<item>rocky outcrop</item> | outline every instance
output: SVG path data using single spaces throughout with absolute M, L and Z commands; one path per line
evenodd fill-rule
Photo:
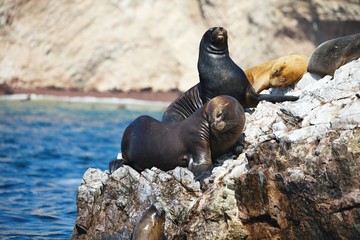
M 300 94 L 299 101 L 273 104 L 266 102 L 261 102 L 252 114 L 247 113 L 246 128 L 242 144 L 244 152 L 237 156 L 224 156 L 225 161 L 215 168 L 201 190 L 198 182 L 194 182 L 192 173 L 188 170 L 180 167 L 170 171 L 164 172 L 155 168 L 138 173 L 128 166 L 120 168 L 110 175 L 107 171 L 90 168 L 86 172 L 78 192 L 77 207 L 77 218 L 72 239 L 112 239 L 129 236 L 137 220 L 145 209 L 154 203 L 158 208 L 163 208 L 166 212 L 165 232 L 169 239 L 354 239 L 360 235 L 360 110 L 360 59 L 348 64 L 336 71 L 334 77 L 326 77 L 318 80 L 309 74 L 305 75 L 291 94 Z
M 211 26 L 224 26 L 229 32 L 231 57 L 244 69 L 281 56 L 293 53 L 308 55 L 320 43 L 328 39 L 360 31 L 360 7 L 357 0 L 319 0 L 305 1 L 271 0 L 259 3 L 255 1 L 215 0 L 133 1 L 110 0 L 102 1 L 91 1 L 3 0 L 0 6 L 0 85 L 10 88 L 46 88 L 106 91 L 114 90 L 119 91 L 140 90 L 167 91 L 173 89 L 184 91 L 198 82 L 197 63 L 198 47 L 202 34 Z

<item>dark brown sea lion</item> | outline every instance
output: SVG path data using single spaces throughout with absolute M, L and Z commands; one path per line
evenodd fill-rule
M 329 75 L 333 76 L 336 69 L 349 62 L 356 59 L 360 58 L 360 33 L 350 35 L 326 41 L 317 47 L 310 56 L 307 71 L 318 75 L 322 77 Z
M 164 233 L 165 213 L 163 210 L 159 211 L 157 209 L 154 205 L 151 205 L 142 215 L 140 219 L 138 221 L 133 231 L 131 238 L 131 240 L 166 240 L 167 238 Z
M 211 172 L 213 165 L 212 159 L 219 157 L 233 147 L 240 137 L 245 123 L 245 116 L 243 108 L 235 98 L 228 96 L 217 96 L 196 111 L 188 118 L 180 122 L 164 123 L 148 116 L 141 116 L 134 120 L 126 129 L 123 135 L 121 146 L 123 163 L 132 167 L 137 171 L 141 171 L 147 168 L 156 167 L 165 171 L 171 170 L 178 166 L 187 167 L 194 173 L 196 180 L 201 180 L 208 176 Z M 110 162 L 110 168 L 113 171 L 120 166 L 119 160 Z
M 215 96 L 224 95 L 228 95 L 237 99 L 244 108 L 256 107 L 261 100 L 273 102 L 294 101 L 299 98 L 295 96 L 276 96 L 265 94 L 259 94 L 255 92 L 242 69 L 232 61 L 229 55 L 228 44 L 228 38 L 227 31 L 221 27 L 214 27 L 205 32 L 200 43 L 198 63 L 198 70 L 200 79 L 200 83 L 192 87 L 178 98 L 168 107 L 163 116 L 162 121 L 167 122 L 180 121 L 188 117 L 192 114 L 200 107 Z
M 294 54 L 292 55 L 288 55 L 257 65 L 246 70 L 245 71 L 246 76 L 253 88 L 258 93 L 265 89 L 274 88 L 283 88 L 294 84 L 307 72 L 308 57 L 303 55 L 298 55 Z

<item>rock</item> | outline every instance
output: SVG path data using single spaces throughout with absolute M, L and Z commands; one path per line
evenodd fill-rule
M 247 113 L 244 150 L 235 160 L 222 158 L 223 163 L 213 169 L 212 174 L 205 182 L 201 190 L 198 182 L 194 182 L 193 175 L 188 169 L 179 167 L 167 172 L 154 168 L 138 173 L 128 166 L 120 168 L 110 175 L 98 169 L 88 169 L 79 188 L 77 202 L 78 210 L 76 222 L 72 239 L 112 239 L 123 236 L 129 236 L 137 220 L 144 210 L 152 204 L 166 211 L 165 233 L 169 239 L 298 239 L 300 235 L 305 239 L 356 239 L 360 234 L 360 124 L 359 105 L 360 79 L 359 75 L 360 59 L 345 65 L 337 71 L 333 79 L 311 79 L 316 82 L 293 92 L 301 92 L 301 98 L 296 102 L 276 103 L 261 102 L 253 113 Z
M 108 174 L 97 169 L 89 169 L 84 175 L 84 180 L 79 188 L 78 197 L 78 213 L 73 239 L 101 238 L 112 234 L 116 236 L 134 227 L 136 220 L 148 206 L 154 203 L 166 211 L 166 221 L 165 226 L 166 232 L 171 232 L 178 236 L 196 237 L 217 236 L 222 236 L 229 239 L 236 239 L 240 236 L 246 236 L 246 231 L 242 228 L 242 224 L 237 217 L 235 193 L 234 178 L 246 171 L 243 160 L 231 161 L 223 165 L 228 168 L 225 172 L 221 172 L 212 182 L 207 184 L 207 194 L 202 194 L 199 182 L 195 182 L 192 172 L 185 168 L 177 168 L 166 173 L 155 168 L 145 170 L 140 174 L 127 166 L 120 168 L 108 177 L 106 182 L 102 183 L 100 179 Z M 205 218 L 192 218 L 193 215 L 206 214 Z M 196 230 L 200 228 L 204 230 L 201 234 Z M 102 197 L 97 196 L 103 188 Z M 218 189 L 214 184 L 222 186 Z M 94 175 L 91 179 L 89 173 Z M 218 231 L 220 226 L 223 231 Z M 98 189 L 98 193 L 92 189 Z M 87 216 L 94 213 L 92 217 Z M 223 218 L 225 213 L 227 219 Z M 88 199 L 83 197 L 88 195 Z
M 3 0 L 0 9 L 0 84 L 6 83 L 10 88 L 46 88 L 106 91 L 119 91 L 140 90 L 167 91 L 173 89 L 185 91 L 198 82 L 197 61 L 200 38 L 208 27 L 222 25 L 229 31 L 230 53 L 235 62 L 244 69 L 281 56 L 293 53 L 309 55 L 316 46 L 329 39 L 360 32 L 360 8 L 356 0 L 323 0 L 307 1 L 271 0 L 259 3 L 255 1 L 186 0 L 164 1 L 123 1 L 119 0 L 97 1 L 86 0 L 80 1 L 14 0 Z
M 359 146 L 360 132 L 358 128 L 353 130 L 336 131 L 330 130 L 325 133 L 318 135 L 318 139 L 304 143 L 303 141 L 291 142 L 283 139 L 267 141 L 248 155 L 251 167 L 249 173 L 243 176 L 238 180 L 236 189 L 239 211 L 242 212 L 241 220 L 249 231 L 249 239 L 259 239 L 268 237 L 289 238 L 298 238 L 295 236 L 305 236 L 309 239 L 352 239 L 359 234 L 360 204 L 359 178 L 360 150 Z

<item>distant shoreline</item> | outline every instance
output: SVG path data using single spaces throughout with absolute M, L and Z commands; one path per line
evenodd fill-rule
M 8 95 L 23 94 L 48 95 L 55 96 L 78 97 L 87 97 L 110 98 L 108 97 L 115 98 L 129 98 L 142 100 L 155 101 L 159 101 L 170 102 L 174 100 L 179 96 L 179 92 L 174 91 L 164 92 L 140 91 L 118 92 L 106 92 L 88 91 L 88 92 L 77 90 L 73 90 L 53 89 L 49 88 L 31 89 L 24 89 L 10 88 L 6 90 L 11 93 L 6 93 L 5 94 L 5 89 L 1 89 L 4 91 L 0 91 L 0 96 Z
M 148 110 L 152 111 L 163 110 L 174 100 L 180 95 L 176 92 L 153 92 L 149 91 L 139 92 L 131 91 L 133 92 L 87 92 L 71 90 L 72 91 L 52 89 L 35 89 L 31 90 L 17 89 L 11 89 L 11 94 L 0 93 L 0 100 L 19 101 L 56 101 L 74 103 L 106 104 L 114 104 L 119 107 L 134 110 Z

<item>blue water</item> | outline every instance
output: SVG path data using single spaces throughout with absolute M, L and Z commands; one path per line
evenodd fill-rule
M 72 233 L 76 217 L 76 194 L 83 175 L 87 168 L 92 167 L 107 170 L 109 161 L 115 158 L 119 150 L 122 135 L 125 128 L 133 119 L 142 114 L 147 114 L 159 119 L 161 112 L 139 112 L 120 109 L 113 106 L 99 106 L 88 104 L 53 103 L 22 101 L 0 101 L 0 239 L 68 239 Z

